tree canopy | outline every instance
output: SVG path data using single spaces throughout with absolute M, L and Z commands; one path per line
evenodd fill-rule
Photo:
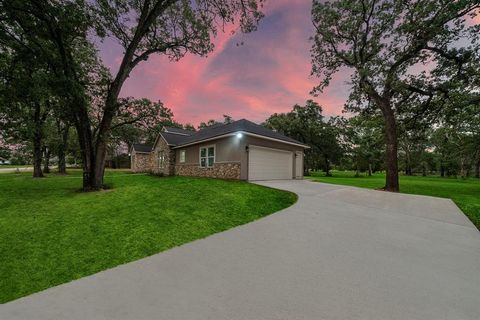
M 324 169 L 328 175 L 332 161 L 337 161 L 344 152 L 337 138 L 338 133 L 337 128 L 334 124 L 335 119 L 331 119 L 327 121 L 322 113 L 323 111 L 321 106 L 313 100 L 308 100 L 304 106 L 298 105 L 293 106 L 292 112 L 284 113 L 276 113 L 272 115 L 265 121 L 264 125 L 269 128 L 284 134 L 310 146 L 305 152 L 305 169 L 308 174 L 308 170 Z
M 476 16 L 479 6 L 478 1 L 474 0 L 451 1 L 447 0 L 418 0 L 407 3 L 400 0 L 339 0 L 328 2 L 313 0 L 312 18 L 315 29 L 312 51 L 312 74 L 320 77 L 320 82 L 314 91 L 321 92 L 329 85 L 333 75 L 343 67 L 352 71 L 352 89 L 350 111 L 359 111 L 366 108 L 375 108 L 380 111 L 384 119 L 385 131 L 387 173 L 385 189 L 391 191 L 399 191 L 397 158 L 398 148 L 397 121 L 401 113 L 412 112 L 411 105 L 415 106 L 421 110 L 433 110 L 432 102 L 449 97 L 449 91 L 465 88 L 465 82 L 471 85 L 470 74 L 477 72 L 471 65 L 479 63 L 476 54 L 479 50 L 479 25 L 467 25 L 467 20 Z M 447 72 L 443 66 L 455 66 L 455 72 Z

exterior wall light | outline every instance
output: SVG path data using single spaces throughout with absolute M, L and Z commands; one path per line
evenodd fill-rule
M 241 138 L 243 137 L 243 134 L 240 132 L 236 134 L 236 137 L 240 139 Z

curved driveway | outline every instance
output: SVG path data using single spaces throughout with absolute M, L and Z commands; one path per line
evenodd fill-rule
M 300 198 L 294 206 L 249 224 L 232 229 L 132 263 L 121 266 L 5 304 L 0 307 L 0 319 L 180 319 L 184 320 L 201 319 L 342 319 L 410 319 L 478 319 L 480 312 L 480 233 L 450 200 L 427 197 L 396 194 L 303 181 L 273 181 L 260 184 L 296 192 Z

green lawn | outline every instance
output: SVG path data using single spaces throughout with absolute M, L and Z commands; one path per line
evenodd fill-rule
M 480 230 L 480 179 L 441 178 L 436 176 L 400 176 L 400 191 L 403 193 L 433 196 L 452 199 L 457 205 L 470 219 Z M 332 177 L 326 177 L 324 173 L 318 172 L 313 173 L 309 179 L 322 182 L 336 184 L 354 186 L 373 189 L 378 189 L 383 187 L 385 183 L 385 174 L 381 173 L 376 173 L 370 177 L 364 174 L 359 177 L 354 177 L 354 172 L 348 171 L 344 172 L 340 171 L 332 171 Z
M 83 193 L 78 191 L 82 181 L 79 172 L 63 176 L 50 175 L 42 179 L 31 179 L 30 174 L 0 174 L 0 304 L 5 302 L 131 261 L 252 221 L 289 206 L 297 200 L 294 194 L 242 182 L 226 181 L 201 178 L 175 177 L 157 177 L 116 171 L 107 173 L 105 181 L 114 189 L 93 193 Z

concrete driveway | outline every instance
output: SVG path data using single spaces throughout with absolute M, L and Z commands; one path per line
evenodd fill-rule
M 274 181 L 260 184 L 293 191 L 299 195 L 299 201 L 292 207 L 252 223 L 131 263 L 23 298 L 0 306 L 0 319 L 136 319 L 180 319 L 184 320 L 199 319 L 342 319 L 410 319 L 478 319 L 480 314 L 480 234 L 450 200 L 389 193 L 303 181 Z

